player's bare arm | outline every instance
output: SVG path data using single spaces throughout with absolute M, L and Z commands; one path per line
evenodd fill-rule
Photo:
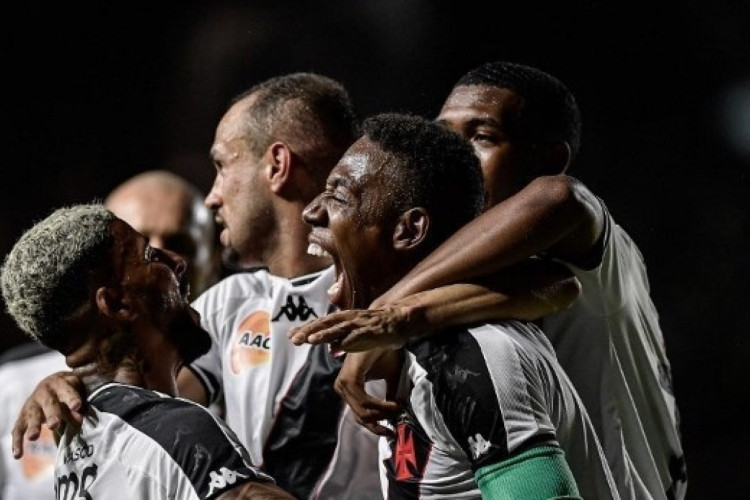
M 544 254 L 574 263 L 585 261 L 594 248 L 603 230 L 603 210 L 596 196 L 577 179 L 563 174 L 537 178 L 515 195 L 491 208 L 461 229 L 427 257 L 379 299 L 380 303 L 389 303 L 413 294 L 448 284 L 468 281 L 478 276 L 485 276 L 535 255 Z
M 568 307 L 580 294 L 579 283 L 563 265 L 538 259 L 530 259 L 483 279 L 483 284 L 454 284 L 415 294 L 392 303 L 379 306 L 380 298 L 369 310 L 349 310 L 337 312 L 315 320 L 290 331 L 290 339 L 297 345 L 307 342 L 312 344 L 331 343 L 333 349 L 351 352 L 364 351 L 376 347 L 395 349 L 402 347 L 406 342 L 432 333 L 437 329 L 462 324 L 507 319 L 533 320 Z

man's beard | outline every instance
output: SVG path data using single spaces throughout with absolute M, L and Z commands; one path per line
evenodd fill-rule
M 167 336 L 169 340 L 175 347 L 184 365 L 188 365 L 199 357 L 208 352 L 211 346 L 211 338 L 208 332 L 199 325 L 195 321 L 189 312 L 186 310 L 180 313 L 171 323 L 167 329 Z

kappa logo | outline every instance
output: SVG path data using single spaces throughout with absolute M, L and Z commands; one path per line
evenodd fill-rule
M 491 447 L 491 443 L 484 438 L 480 433 L 477 433 L 473 439 L 470 435 L 468 441 L 469 447 L 472 453 L 474 459 L 478 459 L 479 457 L 485 454 L 489 451 Z
M 267 362 L 270 357 L 270 331 L 269 314 L 265 311 L 256 311 L 245 318 L 241 323 L 232 340 L 230 358 L 230 368 L 233 374 L 237 375 L 247 369 Z
M 248 478 L 248 476 L 235 471 L 230 470 L 226 467 L 222 467 L 217 471 L 210 472 L 210 476 L 209 491 L 205 498 L 211 497 L 216 489 L 221 490 L 227 487 L 227 485 L 234 485 L 237 481 L 238 478 Z
M 314 310 L 310 308 L 303 297 L 298 295 L 289 295 L 287 297 L 286 304 L 280 308 L 279 312 L 275 315 L 272 321 L 278 321 L 283 314 L 289 321 L 295 321 L 297 320 L 306 321 L 311 317 L 318 317 Z M 297 299 L 297 303 L 295 305 L 295 298 Z

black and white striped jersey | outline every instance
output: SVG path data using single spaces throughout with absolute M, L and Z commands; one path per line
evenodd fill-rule
M 332 356 L 328 345 L 294 345 L 287 336 L 291 328 L 327 314 L 332 308 L 327 292 L 335 280 L 335 270 L 331 267 L 323 271 L 292 279 L 274 276 L 264 269 L 232 275 L 203 293 L 192 305 L 200 313 L 202 325 L 212 336 L 212 349 L 191 366 L 213 395 L 223 390 L 226 407 L 226 421 L 249 451 L 254 464 L 273 476 L 278 485 L 300 498 L 375 500 L 382 498 L 378 469 L 377 437 L 355 421 L 349 408 L 332 388 L 342 362 Z M 368 392 L 384 395 L 383 385 L 368 383 Z
M 72 500 L 80 498 L 119 499 L 172 499 L 197 500 L 212 499 L 238 485 L 251 481 L 274 481 L 251 466 L 249 456 L 232 432 L 205 408 L 191 402 L 146 389 L 117 383 L 108 383 L 94 391 L 87 399 L 90 409 L 79 432 L 70 430 L 61 438 L 55 465 L 55 491 L 57 500 Z
M 481 498 L 473 473 L 483 467 L 504 461 L 536 445 L 560 445 L 584 499 L 619 499 L 607 462 L 585 409 L 557 361 L 548 340 L 540 330 L 530 323 L 509 321 L 471 328 L 457 328 L 434 334 L 408 346 L 398 394 L 407 403 L 403 412 L 391 422 L 396 435 L 393 439 L 382 438 L 380 445 L 384 486 L 389 500 L 413 498 L 428 499 L 449 498 L 476 499 Z

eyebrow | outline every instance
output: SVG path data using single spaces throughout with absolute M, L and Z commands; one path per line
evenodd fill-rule
M 340 186 L 345 188 L 348 187 L 349 183 L 345 177 L 344 179 L 341 175 L 336 175 L 327 183 L 330 188 L 335 188 Z
M 502 128 L 502 124 L 501 121 L 493 117 L 474 117 L 462 123 L 462 126 L 475 128 L 481 126 L 490 126 L 498 128 Z M 440 125 L 446 126 L 453 122 L 452 120 L 444 119 L 436 119 L 435 122 Z

